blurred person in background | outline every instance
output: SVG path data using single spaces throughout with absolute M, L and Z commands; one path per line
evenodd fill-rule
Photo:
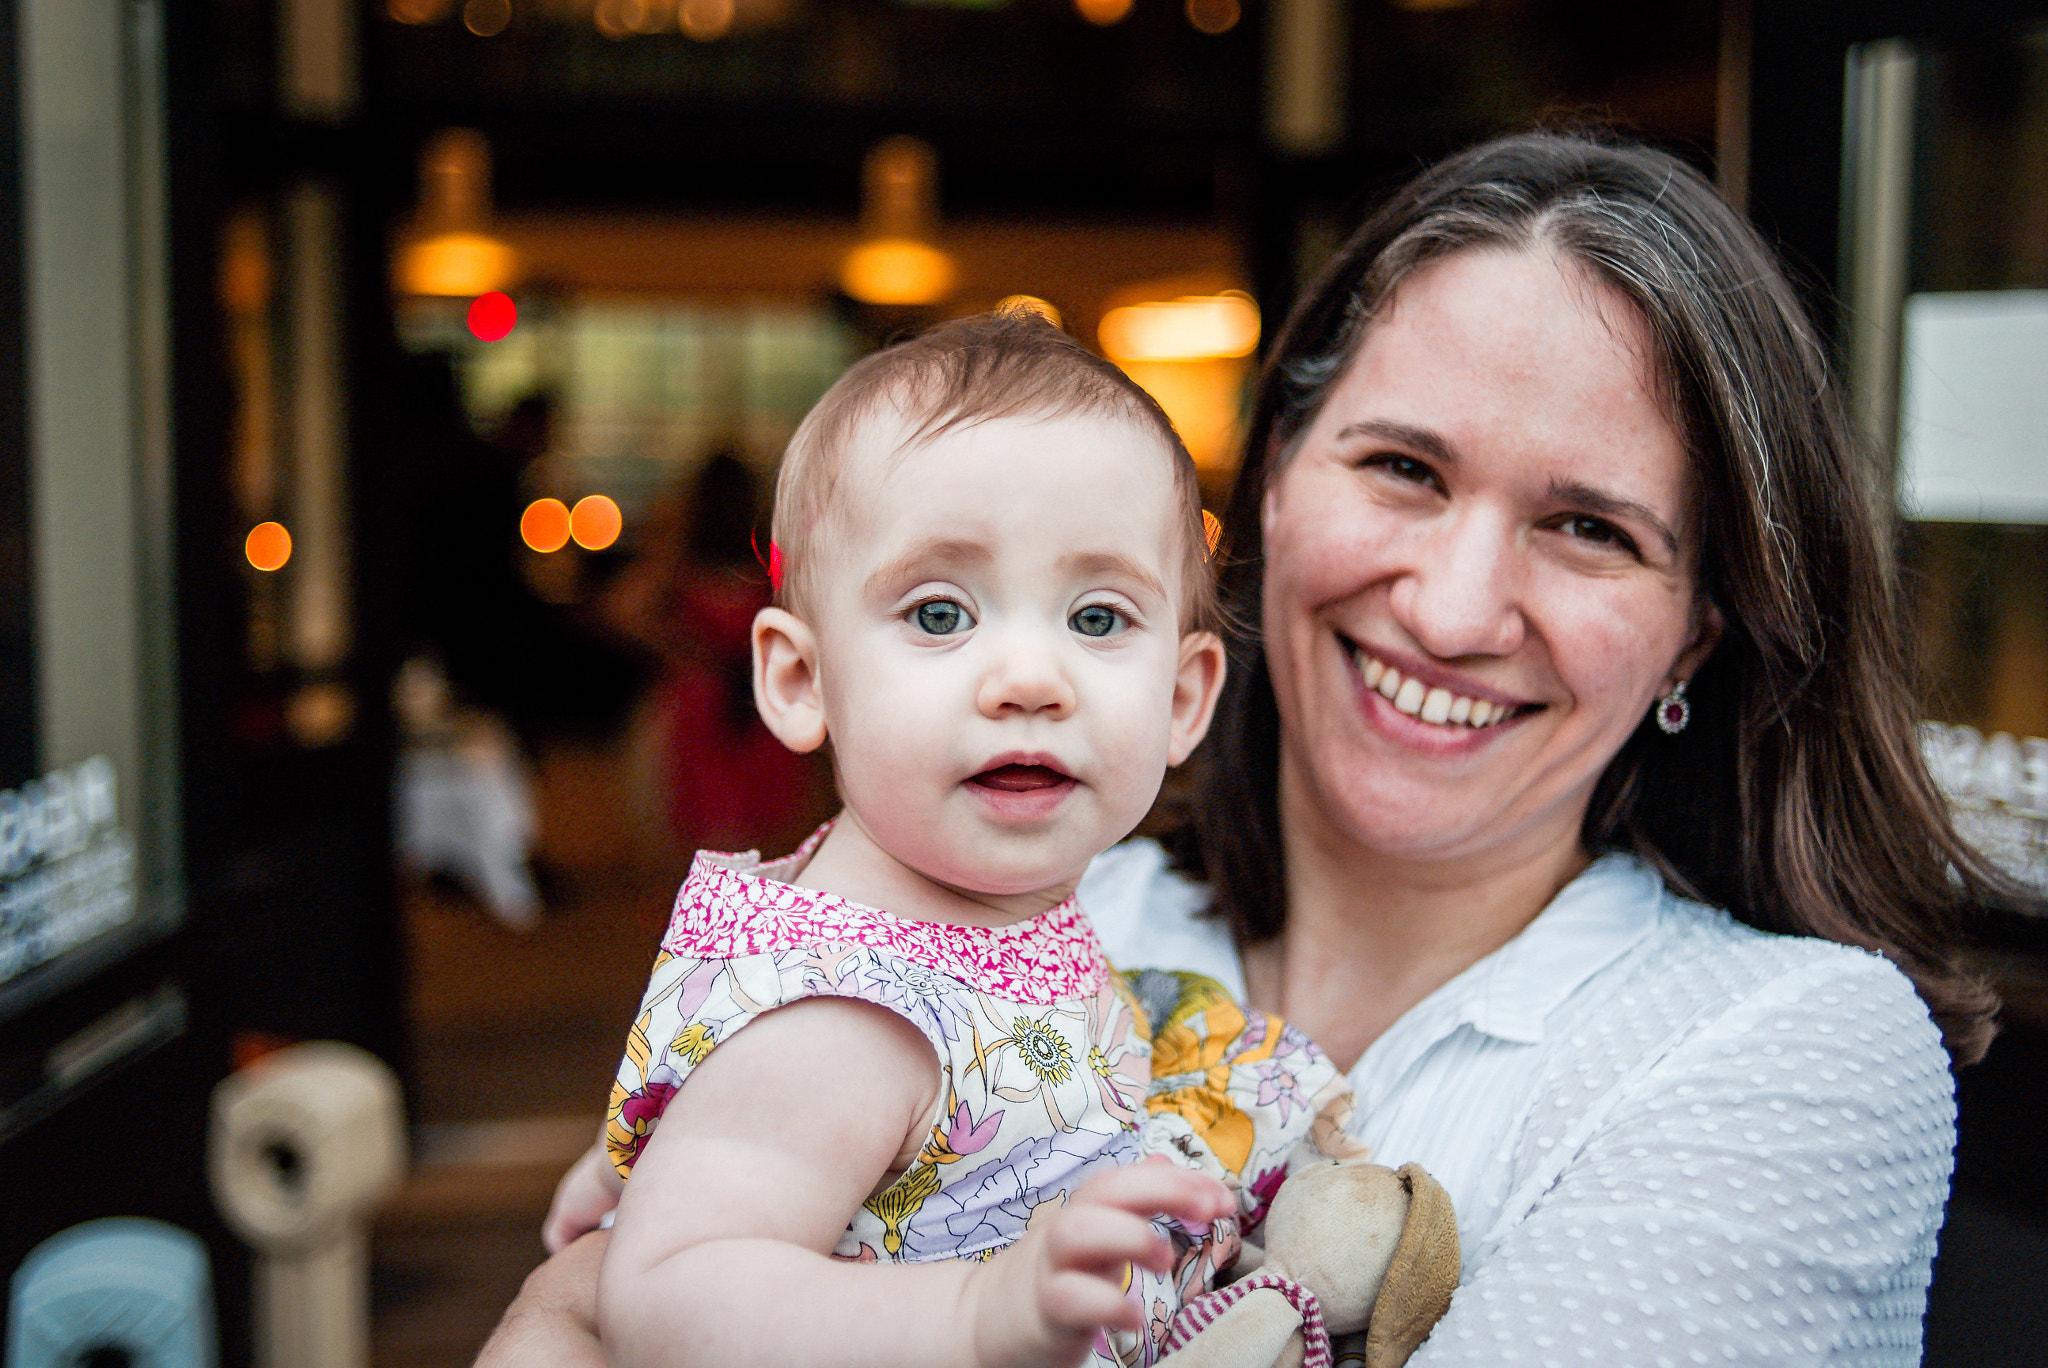
M 477 436 L 462 405 L 457 377 L 446 356 L 415 358 L 413 395 L 418 453 L 424 481 L 415 598 L 421 645 L 438 656 L 458 701 L 503 716 L 530 757 L 557 735 L 605 735 L 617 727 L 641 685 L 645 663 L 579 602 L 554 603 L 539 595 L 524 570 L 520 523 L 525 504 L 542 492 L 541 468 L 554 446 L 556 403 L 552 396 L 537 392 L 516 402 L 489 441 Z
M 646 647 L 660 663 L 649 701 L 647 777 L 666 835 L 676 850 L 789 849 L 829 811 L 829 779 L 815 758 L 790 752 L 764 726 L 753 702 L 751 632 L 754 615 L 772 601 L 768 575 L 756 555 L 761 511 L 757 478 L 735 447 L 719 447 L 705 457 L 677 498 L 650 516 L 637 554 L 604 592 L 600 612 L 616 631 Z

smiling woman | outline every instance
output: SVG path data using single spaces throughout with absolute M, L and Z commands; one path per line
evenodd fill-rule
M 2011 891 L 1955 834 L 1918 754 L 1882 473 L 1850 429 L 1819 343 L 1770 251 L 1689 167 L 1644 149 L 1536 134 L 1478 148 L 1419 176 L 1364 226 L 1298 308 L 1268 362 L 1229 519 L 1223 593 L 1234 611 L 1262 624 L 1266 643 L 1240 638 L 1206 768 L 1212 796 L 1180 849 L 1250 945 L 1271 942 L 1286 923 L 1303 851 L 1339 839 L 1358 870 L 1397 850 L 1551 886 L 1603 849 L 1634 851 L 1674 886 L 1761 926 L 1881 949 L 1915 980 L 1960 1059 L 1975 1059 L 1989 1039 L 1989 991 L 1955 964 L 1960 918 Z M 1680 736 L 1651 724 L 1656 699 L 1692 722 Z M 1472 698 L 1462 731 L 1450 715 Z
M 1389 857 L 1460 862 L 1470 878 L 1510 873 L 1559 886 L 1585 864 L 1578 827 L 1603 767 L 1657 698 L 1688 678 L 1717 640 L 1719 614 L 1698 595 L 1688 458 L 1643 363 L 1647 337 L 1627 301 L 1569 260 L 1541 250 L 1463 252 L 1421 268 L 1394 296 L 1267 487 L 1262 512 L 1268 562 L 1262 631 L 1284 738 L 1278 775 L 1282 825 L 1299 839 L 1346 844 L 1356 869 Z

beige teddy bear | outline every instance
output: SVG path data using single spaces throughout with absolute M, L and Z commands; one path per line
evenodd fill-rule
M 1176 1368 L 1331 1368 L 1333 1338 L 1365 1331 L 1364 1368 L 1400 1368 L 1448 1308 L 1460 1271 L 1458 1234 L 1450 1198 L 1426 1172 L 1412 1163 L 1397 1171 L 1364 1162 L 1307 1166 L 1291 1175 L 1277 1193 L 1264 1225 L 1265 1253 L 1255 1272 L 1192 1300 L 1174 1317 L 1162 1365 Z

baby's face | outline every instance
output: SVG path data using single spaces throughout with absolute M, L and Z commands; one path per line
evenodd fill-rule
M 881 848 L 928 878 L 972 893 L 1026 893 L 1076 878 L 1092 857 L 1130 832 L 1153 802 L 1167 766 L 1184 758 L 1206 724 L 1208 699 L 1188 657 L 1205 633 L 1181 639 L 1183 517 L 1168 455 L 1156 437 L 1127 422 L 1087 416 L 985 420 L 899 453 L 902 434 L 894 419 L 869 426 L 842 476 L 843 515 L 822 542 L 810 618 L 818 639 L 818 680 L 844 801 Z

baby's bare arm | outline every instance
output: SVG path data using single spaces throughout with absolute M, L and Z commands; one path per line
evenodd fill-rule
M 840 1263 L 828 1257 L 851 1216 L 885 1173 L 922 1140 L 938 1082 L 933 1050 L 907 1022 L 873 1005 L 821 997 L 769 1012 L 714 1048 L 675 1095 L 639 1158 L 620 1204 L 599 1284 L 598 1313 L 606 1348 L 614 1363 L 644 1367 L 690 1363 L 964 1362 L 947 1307 L 958 1295 L 959 1272 L 948 1267 L 879 1269 Z
M 929 1045 L 902 1019 L 868 1004 L 819 998 L 768 1014 L 716 1048 L 677 1094 L 640 1157 L 621 1203 L 599 1285 L 598 1316 L 610 1360 L 634 1368 L 701 1363 L 942 1365 L 946 1368 L 1048 1368 L 1079 1363 L 1100 1326 L 1133 1324 L 1121 1287 L 1126 1262 L 1165 1270 L 1171 1251 L 1148 1223 L 1155 1212 L 1201 1223 L 1232 1209 L 1220 1183 L 1164 1164 L 1115 1170 L 1083 1185 L 1065 1207 L 992 1262 L 954 1261 L 917 1265 L 857 1264 L 828 1258 L 848 1220 L 884 1174 L 916 1152 L 933 1106 L 937 1072 Z

